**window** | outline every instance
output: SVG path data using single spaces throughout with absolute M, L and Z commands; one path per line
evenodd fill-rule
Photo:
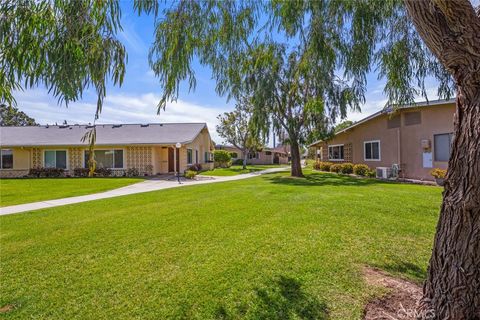
M 419 112 L 409 112 L 404 114 L 404 122 L 405 126 L 407 126 L 421 124 L 421 113 Z
M 64 150 L 45 150 L 44 153 L 44 166 L 47 168 L 55 168 L 66 169 L 67 167 L 67 158 L 66 151 Z
M 266 151 L 265 153 L 266 155 L 270 155 L 273 153 L 270 151 Z
M 329 147 L 328 145 L 329 156 L 329 160 L 344 160 L 344 145 L 330 145 Z
M 193 150 L 191 149 L 187 149 L 187 164 L 192 164 L 193 162 Z
M 195 150 L 195 163 L 199 163 L 198 150 Z
M 111 150 L 95 150 L 94 155 L 96 163 L 96 168 L 123 169 L 123 150 L 119 149 Z M 88 167 L 89 156 L 89 152 L 85 150 L 85 167 Z
M 258 159 L 259 157 L 259 153 L 257 152 L 250 152 L 249 155 L 249 159 Z
M 452 135 L 451 133 L 448 133 L 444 134 L 440 134 L 434 135 L 434 155 L 435 161 L 448 161 L 450 156 L 451 148 Z
M 367 161 L 380 161 L 381 157 L 380 156 L 380 142 L 381 141 L 378 140 L 374 141 L 368 141 L 364 142 L 364 160 Z
M 392 116 L 387 119 L 387 128 L 390 129 L 395 128 L 399 128 L 401 125 L 400 119 L 401 121 L 401 119 L 399 115 L 394 115 L 396 116 Z
M 13 167 L 13 151 L 9 149 L 1 149 L 0 154 L 1 152 L 1 161 L 0 159 L 1 165 L 1 169 L 12 169 Z
M 205 152 L 204 157 L 205 157 L 205 161 L 206 163 L 211 162 L 211 153 L 207 152 Z
M 235 159 L 238 158 L 238 154 L 236 152 L 232 152 L 230 153 L 231 157 L 231 158 Z

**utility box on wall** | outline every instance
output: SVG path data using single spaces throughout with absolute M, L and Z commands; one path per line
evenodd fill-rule
M 427 150 L 429 150 L 431 147 L 431 143 L 429 139 L 424 139 L 422 140 L 421 141 L 421 145 L 422 149 Z

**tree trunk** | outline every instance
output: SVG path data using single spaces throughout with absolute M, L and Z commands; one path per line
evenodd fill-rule
M 298 177 L 304 177 L 301 166 L 301 160 L 298 142 L 292 138 L 291 141 L 291 176 Z
M 247 161 L 247 153 L 244 149 L 242 152 L 243 161 L 243 165 L 242 168 L 245 169 L 246 169 Z
M 432 252 L 420 311 L 423 318 L 443 320 L 447 319 L 480 320 L 480 19 L 469 2 L 465 0 L 411 0 L 407 0 L 405 4 L 418 32 L 430 49 L 452 75 L 457 85 L 457 104 L 454 125 L 454 135 L 443 197 L 443 201 Z

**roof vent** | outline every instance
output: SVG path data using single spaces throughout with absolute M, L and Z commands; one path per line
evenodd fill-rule
M 60 125 L 59 127 L 60 129 L 64 128 L 68 128 L 71 126 L 67 125 Z
M 113 125 L 112 128 L 119 128 L 123 126 L 120 124 L 118 125 Z
M 139 126 L 144 127 L 149 127 L 149 124 L 142 124 Z
M 96 127 L 93 125 L 87 125 L 86 127 L 87 129 Z

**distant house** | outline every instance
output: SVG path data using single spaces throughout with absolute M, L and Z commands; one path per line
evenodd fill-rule
M 389 108 L 375 113 L 338 132 L 334 137 L 329 140 L 313 142 L 308 148 L 314 148 L 317 159 L 324 161 L 361 163 L 385 172 L 394 165 L 398 165 L 400 177 L 424 180 L 433 180 L 429 173 L 432 168 L 439 168 L 446 169 L 448 163 L 453 130 L 453 121 L 455 110 L 455 101 L 451 99 L 418 103 L 414 105 L 402 106 L 395 109 Z
M 289 160 L 289 148 L 286 146 L 280 146 L 275 148 L 264 148 L 260 151 L 254 152 L 250 152 L 247 156 L 247 164 L 259 165 L 280 164 L 287 164 Z M 232 157 L 232 161 L 242 159 L 242 151 L 233 146 L 225 145 L 217 145 L 216 148 L 218 150 L 225 150 L 231 153 Z
M 104 124 L 96 125 L 95 159 L 99 168 L 111 168 L 115 175 L 122 175 L 129 168 L 137 168 L 141 174 L 160 174 L 172 172 L 182 172 L 187 169 L 189 165 L 199 163 L 206 168 L 213 168 L 212 155 L 214 148 L 206 123 L 169 123 L 161 124 L 154 124 Z M 12 127 L 0 127 L 0 146 L 1 150 L 0 177 L 15 177 L 27 175 L 30 168 L 51 167 L 64 169 L 66 173 L 72 175 L 75 168 L 85 168 L 88 164 L 88 141 L 82 142 L 82 137 L 93 127 L 81 125 L 48 126 Z

